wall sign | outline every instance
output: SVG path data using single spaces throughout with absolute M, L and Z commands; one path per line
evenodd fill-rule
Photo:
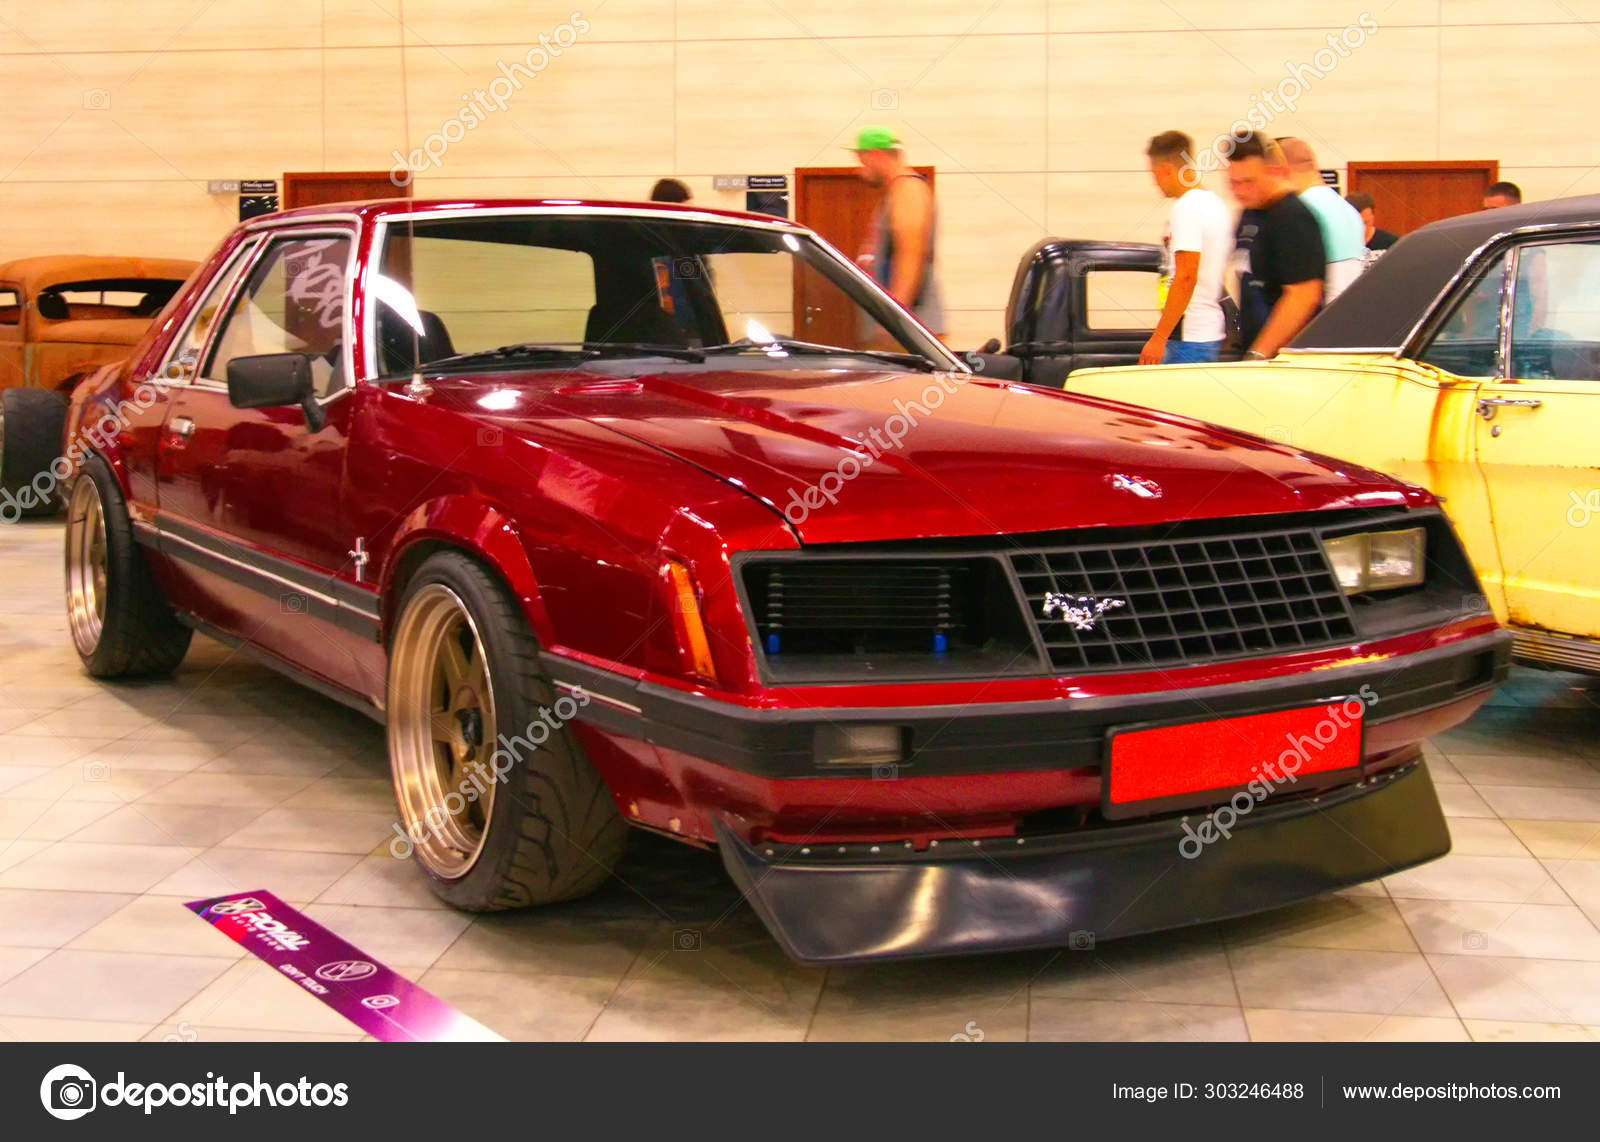
M 787 175 L 714 175 L 713 180 L 713 189 L 721 191 L 788 191 L 788 180 Z
M 1329 186 L 1336 190 L 1340 188 L 1340 172 L 1335 169 L 1321 169 L 1320 174 L 1325 185 Z
M 278 211 L 280 207 L 277 180 L 239 180 L 238 186 L 240 195 L 239 204 L 239 221 L 243 221 Z

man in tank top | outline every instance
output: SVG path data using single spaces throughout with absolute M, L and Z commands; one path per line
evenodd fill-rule
M 936 271 L 937 212 L 931 185 L 906 163 L 901 143 L 892 131 L 873 126 L 860 131 L 854 148 L 863 181 L 884 191 L 857 261 L 886 291 L 915 314 L 931 331 L 942 337 L 946 332 L 944 307 Z

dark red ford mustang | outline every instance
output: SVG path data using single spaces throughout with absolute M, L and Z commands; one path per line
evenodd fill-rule
M 442 899 L 468 910 L 498 909 L 575 898 L 605 881 L 632 825 L 713 847 L 780 944 L 798 960 L 822 962 L 1066 945 L 1267 909 L 1436 858 L 1450 845 L 1420 742 L 1472 714 L 1507 670 L 1508 649 L 1447 521 L 1427 492 L 1335 461 L 1176 417 L 975 375 L 835 250 L 788 221 L 685 208 L 547 200 L 370 204 L 291 211 L 241 225 L 165 312 L 131 360 L 77 390 L 65 442 L 81 472 L 71 489 L 66 566 L 72 636 L 92 675 L 170 672 L 199 629 L 385 721 L 399 809 L 391 851 L 414 857 Z

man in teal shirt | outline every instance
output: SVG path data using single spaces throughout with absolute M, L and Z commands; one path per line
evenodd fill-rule
M 1290 171 L 1291 180 L 1302 202 L 1316 218 L 1322 235 L 1326 265 L 1323 305 L 1331 302 L 1363 271 L 1366 255 L 1366 228 L 1359 212 L 1343 199 L 1336 189 L 1323 182 L 1313 150 L 1305 141 L 1297 138 L 1282 138 L 1279 142 Z

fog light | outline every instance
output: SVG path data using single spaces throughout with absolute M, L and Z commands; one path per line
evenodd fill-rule
M 1354 534 L 1325 540 L 1324 547 L 1337 580 L 1346 594 L 1414 586 L 1424 582 L 1426 573 L 1425 546 L 1425 528 Z
M 866 766 L 900 762 L 903 756 L 903 731 L 901 727 L 890 725 L 830 725 L 817 727 L 814 739 L 815 761 L 820 766 Z

